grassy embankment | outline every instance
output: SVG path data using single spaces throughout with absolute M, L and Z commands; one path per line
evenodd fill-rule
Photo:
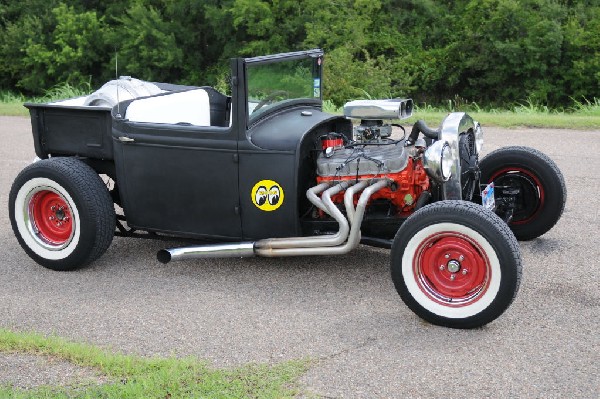
M 0 328 L 0 357 L 2 352 L 40 355 L 52 359 L 65 360 L 73 364 L 94 369 L 106 382 L 102 384 L 86 383 L 76 386 L 49 386 L 25 390 L 6 386 L 0 386 L 0 397 L 6 398 L 148 398 L 292 398 L 300 393 L 296 384 L 297 379 L 308 369 L 309 360 L 288 361 L 274 366 L 262 365 L 249 365 L 238 368 L 222 370 L 209 367 L 206 363 L 193 358 L 147 358 L 110 352 L 90 345 L 70 342 L 57 337 L 47 337 L 32 333 L 18 333 Z
M 482 109 L 474 105 L 462 108 L 458 106 L 457 110 L 466 112 L 483 126 L 494 126 L 510 128 L 525 127 L 552 128 L 579 129 L 600 129 L 600 98 L 593 101 L 583 102 L 575 102 L 573 106 L 567 109 L 559 110 L 552 110 L 545 107 L 529 103 L 525 104 L 518 104 L 505 109 Z M 438 126 L 448 112 L 438 108 L 428 107 L 416 108 L 415 115 L 406 122 L 411 123 L 418 119 L 423 119 L 433 126 Z
M 0 91 L 0 116 L 28 116 L 29 112 L 22 104 L 26 102 L 37 102 L 41 103 L 82 96 L 89 94 L 92 90 L 89 88 L 78 88 L 67 84 L 59 85 L 47 91 L 44 96 L 38 97 L 28 98 L 20 94 L 16 94 L 9 91 Z
M 437 107 L 422 104 L 415 107 L 414 116 L 403 122 L 407 124 L 411 124 L 418 119 L 423 119 L 432 127 L 438 126 L 449 111 L 465 111 L 484 126 L 496 126 L 509 128 L 526 127 L 580 129 L 600 129 L 600 99 L 595 97 L 593 101 L 574 101 L 573 105 L 564 109 L 554 110 L 547 107 L 529 102 L 521 103 L 505 108 L 483 108 L 474 103 L 464 104 L 457 104 L 450 100 L 447 107 Z M 21 105 L 26 101 L 39 102 L 46 102 L 75 97 L 87 94 L 91 91 L 80 90 L 67 84 L 49 90 L 45 96 L 30 99 L 7 91 L 0 91 L 0 115 L 11 116 L 28 116 L 28 110 Z M 341 109 L 326 101 L 324 107 L 327 112 L 342 113 Z

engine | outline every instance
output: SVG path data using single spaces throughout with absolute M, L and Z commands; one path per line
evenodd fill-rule
M 428 197 L 430 182 L 422 161 L 422 154 L 425 148 L 414 146 L 406 147 L 406 140 L 391 140 L 392 125 L 383 123 L 382 119 L 404 119 L 412 114 L 412 100 L 376 100 L 374 101 L 355 101 L 347 104 L 344 108 L 347 117 L 361 119 L 360 125 L 354 127 L 354 140 L 350 142 L 342 135 L 331 133 L 321 137 L 322 151 L 317 160 L 317 182 L 350 181 L 382 179 L 388 180 L 388 186 L 373 194 L 369 201 L 369 205 L 376 204 L 390 216 L 406 217 L 413 212 L 423 193 Z M 343 194 L 332 195 L 332 201 L 340 206 L 343 202 Z M 354 197 L 355 205 L 358 199 Z
M 465 114 L 457 113 L 449 115 L 438 130 L 428 128 L 423 121 L 416 122 L 409 136 L 396 140 L 391 139 L 393 125 L 405 130 L 401 126 L 383 123 L 384 119 L 405 119 L 412 115 L 412 100 L 364 100 L 347 103 L 344 108 L 345 117 L 361 120 L 354 128 L 353 141 L 340 134 L 331 133 L 321 136 L 321 151 L 316 161 L 317 183 L 351 182 L 385 180 L 389 184 L 370 196 L 366 209 L 383 211 L 389 217 L 406 217 L 432 199 L 458 199 L 471 200 L 476 193 L 479 183 L 478 154 L 483 139 L 480 126 Z M 344 204 L 344 193 L 332 195 L 331 200 L 340 207 Z M 354 205 L 359 201 L 355 195 Z
M 348 145 L 343 145 L 338 142 L 335 146 L 329 146 L 332 141 L 330 137 L 323 139 L 323 146 L 328 145 L 319 156 L 317 160 L 317 183 L 350 180 L 369 180 L 385 178 L 391 182 L 388 186 L 374 194 L 370 200 L 370 204 L 379 204 L 385 210 L 395 216 L 406 216 L 414 211 L 418 198 L 429 189 L 429 179 L 422 163 L 420 151 L 416 149 L 412 151 L 404 147 L 404 141 L 381 140 L 356 142 Z M 343 194 L 338 194 L 332 197 L 332 201 L 337 204 L 343 204 Z

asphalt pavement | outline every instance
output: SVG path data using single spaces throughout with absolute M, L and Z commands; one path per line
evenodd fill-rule
M 0 227 L 0 327 L 52 334 L 129 353 L 145 355 L 197 356 L 223 368 L 253 362 L 274 362 L 307 357 L 316 360 L 301 382 L 306 393 L 331 398 L 596 398 L 600 396 L 600 308 L 600 131 L 485 128 L 485 153 L 505 145 L 530 145 L 552 157 L 564 173 L 568 192 L 566 210 L 555 228 L 540 238 L 521 244 L 524 268 L 523 278 L 517 299 L 503 316 L 483 328 L 464 331 L 432 326 L 420 320 L 402 302 L 394 289 L 389 270 L 389 251 L 362 246 L 347 256 L 325 257 L 194 260 L 164 265 L 156 261 L 156 251 L 174 243 L 158 241 L 116 238 L 104 256 L 85 269 L 72 272 L 55 272 L 43 268 L 27 257 L 14 236 L 8 219 L 7 198 L 14 177 L 35 157 L 28 118 L 0 116 L 0 209 L 5 209 L 5 221 Z

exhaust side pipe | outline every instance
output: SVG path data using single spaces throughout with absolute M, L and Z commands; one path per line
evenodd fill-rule
M 171 261 L 175 261 L 188 259 L 205 258 L 218 258 L 241 257 L 251 257 L 255 256 L 254 247 L 254 242 L 243 242 L 241 243 L 230 243 L 209 245 L 205 245 L 177 248 L 163 249 L 157 252 L 157 258 L 160 262 L 165 264 Z

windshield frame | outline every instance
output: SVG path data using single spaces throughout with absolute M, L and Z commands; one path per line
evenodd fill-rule
M 248 127 L 267 116 L 282 109 L 297 105 L 305 104 L 316 107 L 322 107 L 322 98 L 323 92 L 322 88 L 323 58 L 324 52 L 320 49 L 312 49 L 314 50 L 285 53 L 254 57 L 244 59 L 245 97 L 244 101 L 246 105 L 246 126 Z M 249 68 L 255 66 L 280 63 L 298 60 L 306 60 L 313 59 L 313 89 L 319 89 L 319 95 L 317 96 L 302 98 L 294 98 L 280 101 L 267 108 L 262 112 L 251 115 L 249 107 Z

